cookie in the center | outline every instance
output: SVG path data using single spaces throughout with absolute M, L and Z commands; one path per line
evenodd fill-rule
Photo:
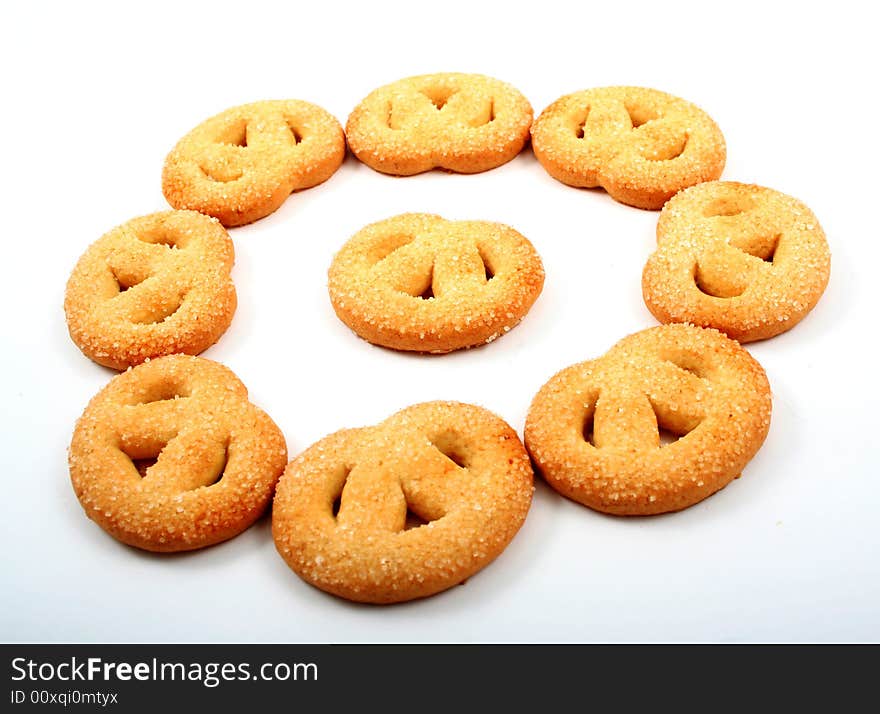
M 507 225 L 484 221 L 450 221 L 430 214 L 404 214 L 366 226 L 351 238 L 336 255 L 329 270 L 329 293 L 335 312 L 355 333 L 372 343 L 399 350 L 434 353 L 443 353 L 490 342 L 517 326 L 540 294 L 544 279 L 543 263 L 529 240 Z

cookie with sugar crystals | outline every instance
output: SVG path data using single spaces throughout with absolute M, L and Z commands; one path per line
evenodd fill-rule
M 742 346 L 718 331 L 678 323 L 651 328 L 623 338 L 603 356 L 562 369 L 543 386 L 532 401 L 525 427 L 525 443 L 538 472 L 560 493 L 595 510 L 618 515 L 647 515 L 679 510 L 699 502 L 737 478 L 761 446 L 770 428 L 771 392 L 764 369 Z
M 517 325 L 540 294 L 544 278 L 543 264 L 530 241 L 507 225 L 482 221 L 450 221 L 431 214 L 404 214 L 366 226 L 349 240 L 335 256 L 329 270 L 328 287 L 332 305 L 339 318 L 361 337 L 373 343 L 398 350 L 440 353 L 491 342 Z
M 76 425 L 69 451 L 69 466 L 72 485 L 86 514 L 112 537 L 132 546 L 158 553 L 199 549 L 234 537 L 254 523 L 267 509 L 288 456 L 283 434 L 265 412 L 250 403 L 246 387 L 227 367 L 200 357 L 173 355 L 155 359 L 117 375 L 91 400 Z
M 193 211 L 166 211 L 133 219 L 113 229 L 90 246 L 78 261 L 67 283 L 64 306 L 70 337 L 85 355 L 102 365 L 121 370 L 149 359 L 173 353 L 198 354 L 216 342 L 229 326 L 237 305 L 236 293 L 231 277 L 234 255 L 233 244 L 227 232 L 217 220 Z
M 453 402 L 428 402 L 405 408 L 376 426 L 342 430 L 320 440 L 289 463 L 278 485 L 272 509 L 272 527 L 276 548 L 290 568 L 305 581 L 329 593 L 355 601 L 375 603 L 393 603 L 429 596 L 463 582 L 499 556 L 524 523 L 533 495 L 533 474 L 529 458 L 515 432 L 503 420 L 481 407 Z
M 476 173 L 497 167 L 513 159 L 522 149 L 528 138 L 533 115 L 531 105 L 519 91 L 507 83 L 480 74 L 440 73 L 405 78 L 374 90 L 352 111 L 345 128 L 349 147 L 358 159 L 378 172 L 406 176 L 438 168 L 460 173 Z
M 620 86 L 584 90 L 561 97 L 546 108 L 535 121 L 531 131 L 533 151 L 547 172 L 562 183 L 577 187 L 602 187 L 617 201 L 644 209 L 658 209 L 678 191 L 698 183 L 719 178 L 726 160 L 726 147 L 722 133 L 710 116 L 694 104 L 655 89 Z
M 824 233 L 815 215 L 805 204 L 780 192 L 757 185 L 721 181 L 703 183 L 676 194 L 663 208 L 657 226 L 657 248 L 645 265 L 642 278 L 643 297 L 648 308 L 660 322 L 687 322 L 718 329 L 741 342 L 765 339 L 791 329 L 811 311 L 823 294 L 830 275 L 830 252 Z
M 216 217 L 228 228 L 253 222 L 275 211 L 292 192 L 312 187 L 328 179 L 341 166 L 345 153 L 345 142 L 341 126 L 333 116 L 319 106 L 300 100 L 266 100 L 230 108 L 202 122 L 179 141 L 166 158 L 162 175 L 162 191 L 170 205 L 179 209 L 191 209 Z

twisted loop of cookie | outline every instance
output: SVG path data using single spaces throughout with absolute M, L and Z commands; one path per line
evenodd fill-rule
M 215 220 L 191 211 L 167 211 L 134 219 L 112 230 L 93 244 L 79 260 L 68 282 L 64 307 L 71 337 L 84 353 L 98 363 L 118 369 L 141 363 L 145 359 L 178 352 L 197 354 L 213 344 L 230 324 L 236 305 L 236 294 L 230 275 L 234 259 L 233 244 L 225 230 Z
M 643 515 L 678 510 L 698 502 L 736 478 L 761 445 L 768 431 L 771 406 L 769 388 L 763 369 L 743 348 L 720 333 L 689 325 L 668 325 L 639 332 L 620 341 L 603 357 L 569 367 L 553 377 L 534 398 L 526 422 L 525 441 L 536 465 L 553 488 L 570 498 L 598 510 L 621 515 Z M 670 444 L 661 440 L 661 430 L 675 439 Z
M 540 259 L 527 239 L 508 226 L 480 221 L 449 221 L 429 214 L 405 214 L 365 227 L 337 253 L 329 273 L 329 292 L 338 317 L 368 341 L 397 349 L 440 353 L 493 340 L 519 323 L 540 293 L 544 275 Z
M 683 187 L 720 177 L 727 153 L 723 137 L 715 122 L 703 111 L 689 102 L 656 90 L 634 87 L 605 87 L 566 95 L 547 107 L 532 127 L 533 148 L 539 161 L 552 176 L 569 185 L 580 187 L 603 187 L 615 200 L 642 208 L 656 209 Z
M 480 407 L 449 402 L 432 402 L 407 408 L 375 427 L 340 431 L 320 441 L 291 462 L 280 481 L 273 506 L 273 531 L 277 548 L 292 569 L 315 586 L 348 599 L 371 602 L 393 602 L 428 596 L 462 581 L 492 561 L 514 536 L 525 518 L 531 499 L 533 478 L 529 460 L 514 431 L 501 420 Z
M 465 174 L 491 169 L 512 159 L 524 146 L 532 119 L 531 106 L 522 94 L 510 85 L 486 76 L 471 74 L 448 73 L 412 77 L 385 86 L 372 92 L 353 111 L 347 123 L 346 134 L 351 149 L 360 160 L 376 170 L 397 175 L 411 175 L 438 167 Z
M 196 210 L 218 218 L 225 226 L 236 226 L 252 222 L 276 210 L 291 192 L 311 187 L 329 178 L 341 164 L 346 149 L 341 127 L 334 117 L 318 106 L 297 99 L 257 102 L 232 108 L 205 121 L 180 140 L 167 158 L 163 171 L 163 192 L 171 206 Z
M 203 358 L 174 355 L 154 360 L 117 376 L 90 403 L 75 427 L 68 460 L 73 486 L 87 514 L 114 537 L 130 545 L 153 551 L 175 551 L 199 548 L 231 538 L 251 525 L 265 510 L 286 460 L 286 446 L 281 432 L 266 414 L 248 402 L 246 388 L 229 369 Z
M 742 342 L 767 338 L 792 328 L 816 305 L 824 290 L 830 274 L 830 255 L 825 236 L 814 214 L 800 201 L 765 187 L 732 182 L 708 182 L 679 193 L 662 209 L 657 229 L 658 247 L 647 262 L 643 274 L 643 296 L 648 307 L 660 322 L 688 322 L 715 328 Z

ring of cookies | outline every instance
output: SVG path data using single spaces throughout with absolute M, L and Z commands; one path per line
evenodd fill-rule
M 795 326 L 818 303 L 830 276 L 830 252 L 818 220 L 802 202 L 763 186 L 719 181 L 726 159 L 725 139 L 713 119 L 695 104 L 651 88 L 607 87 L 575 92 L 553 102 L 535 120 L 527 98 L 511 85 L 483 75 L 448 73 L 405 78 L 374 90 L 353 109 L 345 128 L 323 108 L 300 100 L 258 102 L 228 109 L 203 122 L 181 139 L 166 157 L 161 188 L 173 210 L 132 219 L 99 239 L 82 254 L 67 283 L 64 306 L 70 338 L 89 359 L 120 372 L 93 398 L 76 424 L 69 452 L 70 480 L 86 514 L 111 536 L 133 547 L 159 552 L 199 549 L 235 537 L 271 507 L 276 550 L 298 577 L 328 593 L 359 602 L 393 603 L 434 595 L 472 576 L 501 554 L 523 525 L 530 507 L 535 472 L 562 495 L 597 511 L 622 516 L 643 516 L 688 508 L 739 477 L 768 435 L 772 396 L 764 369 L 739 343 L 772 337 Z M 284 436 L 268 415 L 249 401 L 245 386 L 227 367 L 197 356 L 220 338 L 233 319 L 237 295 L 230 276 L 235 250 L 226 228 L 253 222 L 275 211 L 292 193 L 323 183 L 341 166 L 346 149 L 376 171 L 404 176 L 435 169 L 471 174 L 500 166 L 521 152 L 530 137 L 535 156 L 549 175 L 572 187 L 602 187 L 615 200 L 644 209 L 660 209 L 656 248 L 642 272 L 643 299 L 661 325 L 624 337 L 605 354 L 558 371 L 532 399 L 522 442 L 511 425 L 481 406 L 434 401 L 406 407 L 376 426 L 342 429 L 312 445 L 288 463 Z M 365 226 L 339 248 L 328 270 L 329 301 L 340 320 L 368 342 L 397 350 L 437 355 L 490 343 L 524 320 L 544 285 L 544 266 L 532 242 L 508 225 L 410 212 Z

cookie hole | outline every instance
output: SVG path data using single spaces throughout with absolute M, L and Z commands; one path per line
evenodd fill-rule
M 195 487 L 206 487 L 211 486 L 219 482 L 223 478 L 229 459 L 229 445 L 228 441 L 224 444 L 222 456 L 206 476 L 205 482 Z
M 130 458 L 135 468 L 141 477 L 146 477 L 148 470 L 157 463 L 158 459 L 157 457 L 145 458 Z
M 681 437 L 681 435 L 658 426 L 659 444 L 661 448 L 678 441 Z
M 223 132 L 217 139 L 218 143 L 245 148 L 247 147 L 247 120 L 241 119 L 225 127 Z
M 488 106 L 484 112 L 469 121 L 469 126 L 476 128 L 487 125 L 494 121 L 495 117 L 495 109 L 494 98 L 490 98 Z
M 331 514 L 334 519 L 338 518 L 338 515 L 341 507 L 342 495 L 351 472 L 352 468 L 346 465 L 342 465 L 338 471 L 335 480 L 339 483 L 338 490 L 332 500 L 330 506 Z
M 411 283 L 403 292 L 415 298 L 425 300 L 433 299 L 435 296 L 433 289 L 433 264 L 428 274 L 420 281 Z
M 166 444 L 162 444 L 159 448 L 157 448 L 151 453 L 128 453 L 128 449 L 124 447 L 120 447 L 121 450 L 129 460 L 140 478 L 146 478 L 149 474 L 151 469 L 157 464 Z
M 191 397 L 191 392 L 186 385 L 173 380 L 162 380 L 149 385 L 146 388 L 134 401 L 130 403 L 133 406 L 148 404 L 156 402 L 169 401 Z
M 201 163 L 199 167 L 202 172 L 209 180 L 220 183 L 227 183 L 235 181 L 239 179 L 243 176 L 243 170 L 239 167 L 226 165 L 214 166 L 207 166 Z
M 469 465 L 469 459 L 467 455 L 460 445 L 458 437 L 453 433 L 449 432 L 445 432 L 434 438 L 431 443 L 438 451 L 458 468 L 467 469 Z
M 658 432 L 658 447 L 663 448 L 676 443 L 684 438 L 698 426 L 699 422 L 691 424 L 682 423 L 682 419 L 681 415 L 675 415 L 668 413 L 664 413 L 663 409 L 651 402 L 651 405 L 656 419 Z
M 215 485 L 223 478 L 229 457 L 229 440 L 213 446 L 217 447 L 209 454 L 204 454 L 212 460 L 197 459 L 198 471 L 180 473 L 167 469 L 165 473 L 157 476 L 163 480 L 169 479 L 177 489 L 190 491 Z M 161 461 L 163 453 L 170 441 L 150 453 L 146 449 L 142 449 L 135 453 L 129 453 L 123 445 L 122 450 L 131 461 L 134 468 L 142 478 L 150 477 L 152 468 Z
M 755 207 L 755 201 L 751 196 L 745 195 L 731 195 L 716 198 L 706 204 L 703 209 L 703 216 L 707 218 L 736 216 L 751 210 Z
M 694 269 L 694 281 L 698 289 L 703 293 L 709 296 L 724 299 L 728 299 L 736 297 L 743 294 L 746 288 L 738 289 L 731 284 L 724 284 L 713 281 L 707 274 L 703 272 L 698 262 Z
M 776 253 L 778 246 L 780 235 L 777 235 L 774 243 L 771 250 L 765 255 L 759 255 L 755 257 L 762 257 L 765 262 L 772 264 L 774 263 Z
M 130 443 L 132 444 L 119 443 L 118 448 L 130 461 L 133 468 L 141 478 L 146 478 L 149 474 L 150 470 L 157 464 L 164 450 L 169 442 L 164 442 L 157 443 Z
M 447 458 L 460 468 L 467 468 L 467 463 L 464 457 L 460 454 L 452 450 L 442 451 L 440 452 Z
M 591 108 L 587 107 L 582 118 L 576 124 L 575 130 L 575 134 L 576 138 L 581 139 L 585 138 L 585 128 L 587 121 L 589 117 L 590 109 Z
M 657 446 L 662 449 L 683 439 L 700 425 L 700 419 L 696 418 L 685 410 L 677 409 L 656 401 L 648 395 L 648 400 L 654 413 L 654 418 L 657 423 Z
M 482 250 L 479 251 L 479 256 L 482 262 L 484 269 L 486 282 L 488 282 L 495 277 L 495 272 L 486 256 Z
M 408 506 L 403 531 L 416 529 L 431 522 L 423 518 L 413 511 Z
M 686 356 L 683 356 L 679 358 L 667 358 L 666 362 L 668 362 L 677 368 L 690 374 L 700 379 L 706 379 L 706 372 L 697 364 L 695 359 L 691 359 Z
M 441 110 L 446 105 L 448 101 L 457 91 L 440 87 L 423 90 L 422 93 L 429 98 L 436 110 Z
M 658 422 L 658 427 L 659 447 L 663 448 L 677 442 L 682 439 L 690 433 L 690 431 L 674 430 L 665 427 Z
M 641 106 L 626 103 L 625 107 L 633 129 L 636 129 L 658 118 L 658 113 Z
M 298 144 L 302 142 L 302 134 L 300 130 L 296 127 L 292 119 L 287 119 L 286 122 L 294 141 L 294 144 Z
M 752 240 L 749 241 L 747 245 L 736 245 L 737 248 L 750 255 L 761 259 L 765 262 L 772 264 L 781 238 L 781 233 L 777 233 L 770 236 Z
M 591 408 L 586 412 L 583 423 L 581 432 L 585 442 L 593 446 L 596 446 L 594 439 L 594 408 Z
M 121 294 L 138 285 L 145 281 L 147 277 L 139 278 L 134 275 L 128 275 L 122 274 L 111 266 L 110 267 L 111 273 L 118 287 L 118 293 Z
M 141 231 L 136 234 L 137 239 L 143 242 L 155 245 L 162 245 L 172 249 L 177 249 L 182 247 L 182 239 L 176 232 L 164 225 L 157 225 L 147 230 Z

